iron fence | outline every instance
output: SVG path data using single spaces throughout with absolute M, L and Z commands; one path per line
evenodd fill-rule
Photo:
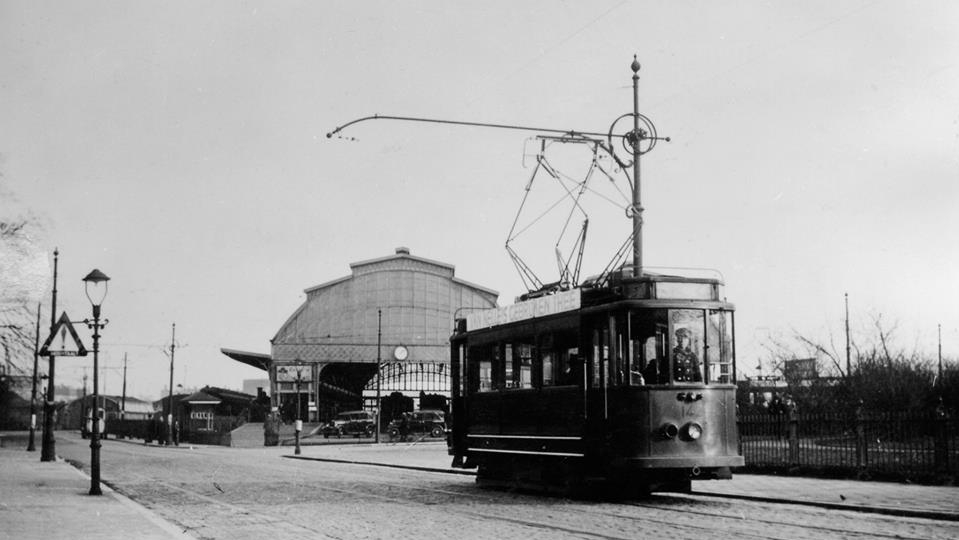
M 941 411 L 923 412 L 875 413 L 854 411 L 849 413 L 819 414 L 766 414 L 744 415 L 739 418 L 740 447 L 748 470 L 814 473 L 848 476 L 907 479 L 922 481 L 949 482 L 955 477 L 959 466 L 959 435 L 956 422 Z
M 201 444 L 212 444 L 230 446 L 231 442 L 231 431 L 242 425 L 246 422 L 246 416 L 218 416 L 212 418 L 210 422 L 202 429 L 198 429 L 192 426 L 187 426 L 174 435 L 177 442 L 189 442 Z M 142 439 L 147 442 L 167 440 L 167 424 L 158 419 L 132 420 L 108 419 L 104 435 L 119 438 L 133 438 Z

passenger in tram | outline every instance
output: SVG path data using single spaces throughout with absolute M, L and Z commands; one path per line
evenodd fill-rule
M 698 356 L 691 346 L 691 337 L 688 328 L 680 328 L 675 332 L 676 340 L 676 345 L 673 350 L 674 380 L 680 382 L 702 382 L 702 373 Z

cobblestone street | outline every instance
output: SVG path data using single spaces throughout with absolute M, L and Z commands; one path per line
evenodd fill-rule
M 193 537 L 215 539 L 310 538 L 412 538 L 435 537 L 462 538 L 641 538 L 660 534 L 673 538 L 956 538 L 957 526 L 952 522 L 873 515 L 781 504 L 724 500 L 706 496 L 660 495 L 647 500 L 619 502 L 575 501 L 564 498 L 477 488 L 471 476 L 351 464 L 283 459 L 291 448 L 238 449 L 211 447 L 164 448 L 117 441 L 105 441 L 103 452 L 103 479 L 113 487 Z M 58 454 L 82 464 L 90 456 L 87 442 L 69 434 L 58 438 Z

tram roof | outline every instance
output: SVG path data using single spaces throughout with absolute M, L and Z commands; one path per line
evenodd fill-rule
M 676 275 L 646 273 L 638 277 L 633 277 L 626 272 L 618 271 L 603 282 L 596 278 L 586 280 L 581 286 L 569 289 L 560 289 L 557 284 L 548 285 L 542 289 L 522 296 L 512 305 L 472 312 L 465 317 L 466 328 L 471 330 L 495 327 L 508 323 L 540 318 L 572 311 L 627 301 L 641 301 L 645 303 L 668 305 L 675 302 L 726 303 L 722 295 L 722 281 L 714 277 L 692 277 Z

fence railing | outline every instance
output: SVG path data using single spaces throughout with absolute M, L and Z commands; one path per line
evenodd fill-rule
M 188 425 L 180 430 L 175 439 L 179 442 L 190 442 L 200 444 L 212 444 L 230 446 L 231 442 L 230 435 L 231 431 L 246 422 L 246 416 L 215 416 L 206 429 L 193 429 Z M 164 441 L 167 437 L 167 424 L 157 420 L 130 420 L 108 419 L 104 435 L 109 437 L 142 439 L 148 442 L 153 441 Z
M 924 413 L 873 413 L 854 411 L 846 414 L 767 414 L 745 415 L 739 417 L 740 447 L 748 469 L 796 472 L 865 477 L 909 479 L 923 481 L 950 481 L 959 471 L 959 435 L 956 421 L 939 411 Z

